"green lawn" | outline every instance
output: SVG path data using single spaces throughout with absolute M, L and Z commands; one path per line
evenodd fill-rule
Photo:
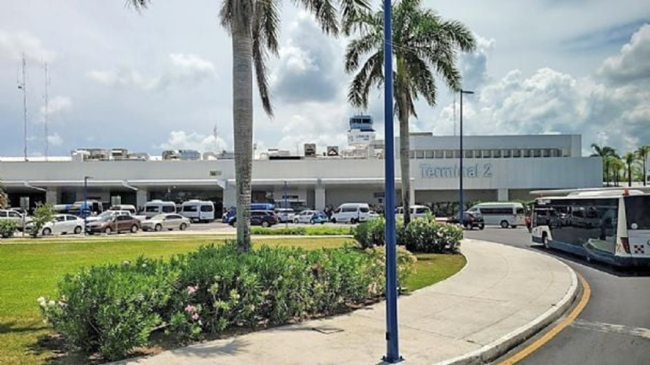
M 168 257 L 176 253 L 186 252 L 208 243 L 223 242 L 226 238 L 216 238 L 212 236 L 167 235 L 163 237 L 140 237 L 68 239 L 64 238 L 29 240 L 0 240 L 0 364 L 34 364 L 41 363 L 52 354 L 48 351 L 42 351 L 37 344 L 38 338 L 51 332 L 48 326 L 43 323 L 36 300 L 40 295 L 54 295 L 57 281 L 66 273 L 74 272 L 82 267 L 103 263 L 114 263 L 133 259 L 140 255 L 151 257 Z M 462 255 L 450 255 L 418 254 L 417 271 L 406 284 L 411 291 L 427 286 L 451 276 L 464 266 L 465 260 Z M 338 247 L 351 238 L 311 238 L 301 237 L 276 239 L 259 237 L 254 239 L 255 245 L 266 244 L 270 245 L 297 246 L 309 249 Z

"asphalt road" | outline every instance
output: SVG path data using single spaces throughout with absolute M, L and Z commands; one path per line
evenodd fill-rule
M 588 263 L 580 258 L 552 250 L 546 251 L 530 241 L 530 236 L 526 228 L 506 229 L 486 227 L 485 231 L 466 231 L 466 237 L 501 243 L 552 255 L 562 260 L 585 278 L 591 288 L 591 299 L 575 321 L 543 346 L 520 362 L 522 364 L 546 365 L 557 364 L 567 365 L 572 364 L 612 364 L 621 365 L 650 364 L 650 270 L 636 271 L 620 271 L 604 265 Z M 517 348 L 521 349 L 534 340 L 534 338 Z

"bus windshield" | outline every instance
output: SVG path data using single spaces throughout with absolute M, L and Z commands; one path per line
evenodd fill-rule
M 625 203 L 626 217 L 628 228 L 629 229 L 650 230 L 650 196 L 630 196 L 625 198 Z M 637 225 L 633 228 L 633 224 Z

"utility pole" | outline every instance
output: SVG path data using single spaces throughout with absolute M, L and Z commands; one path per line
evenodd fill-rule
M 18 88 L 22 90 L 23 96 L 23 106 L 24 128 L 24 160 L 27 161 L 27 115 L 26 92 L 26 62 L 24 52 L 22 55 L 22 82 L 18 84 Z
M 49 83 L 48 64 L 44 62 L 45 80 L 45 87 L 44 100 L 45 104 L 44 125 L 44 130 L 45 152 L 45 160 L 48 161 L 49 149 L 48 131 L 49 115 L 49 97 L 48 93 Z

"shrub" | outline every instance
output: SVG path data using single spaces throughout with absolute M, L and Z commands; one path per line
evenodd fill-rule
M 255 235 L 350 235 L 354 234 L 354 227 L 342 227 L 320 226 L 307 226 L 303 227 L 274 228 L 256 227 L 251 227 L 251 233 Z
M 17 224 L 15 221 L 11 220 L 0 220 L 0 236 L 4 238 L 8 238 L 13 236 L 15 231 L 17 228 Z
M 381 217 L 358 224 L 354 233 L 354 237 L 362 248 L 371 248 L 377 246 L 383 246 L 385 243 L 385 219 Z
M 206 333 L 220 333 L 230 328 L 282 324 L 315 316 L 327 315 L 350 309 L 382 295 L 385 287 L 383 274 L 385 269 L 382 248 L 363 250 L 350 246 L 344 248 L 309 251 L 299 248 L 271 248 L 267 246 L 246 253 L 238 252 L 235 242 L 218 246 L 204 246 L 191 253 L 173 256 L 169 262 L 139 258 L 134 264 L 96 266 L 74 275 L 67 275 L 59 284 L 59 300 L 39 298 L 43 315 L 53 326 L 55 330 L 63 334 L 71 346 L 89 352 L 99 351 L 108 360 L 123 358 L 135 347 L 146 345 L 153 329 L 164 327 L 167 334 L 179 342 L 184 342 L 199 339 Z M 400 282 L 413 272 L 414 256 L 401 249 L 398 259 Z
M 153 328 L 161 323 L 160 310 L 168 306 L 178 274 L 170 270 L 171 266 L 159 261 L 139 258 L 133 263 L 125 262 L 118 265 L 109 265 L 92 267 L 74 275 L 67 274 L 58 285 L 59 299 L 55 300 L 41 297 L 38 301 L 43 315 L 53 326 L 56 331 L 65 335 L 69 347 L 89 352 L 98 351 L 108 360 L 115 360 L 125 357 L 132 348 L 146 344 Z
M 462 229 L 454 225 L 447 225 L 436 222 L 432 217 L 418 219 L 414 219 L 405 227 L 402 221 L 398 220 L 396 224 L 396 236 L 397 244 L 404 246 L 410 251 L 417 252 L 437 253 L 457 251 L 463 236 Z M 381 218 L 358 224 L 354 237 L 362 248 L 372 247 L 385 244 L 384 232 L 385 228 L 385 221 Z
M 36 208 L 34 212 L 32 221 L 30 223 L 30 233 L 34 238 L 40 233 L 42 228 L 49 222 L 53 220 L 54 212 L 52 205 L 48 203 L 44 204 L 39 203 Z

